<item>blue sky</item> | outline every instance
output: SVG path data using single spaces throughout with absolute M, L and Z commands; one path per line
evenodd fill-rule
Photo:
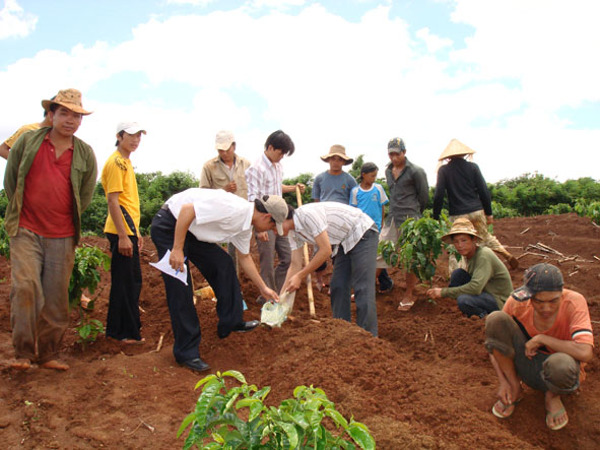
M 84 106 L 95 113 L 85 118 L 77 135 L 94 146 L 100 166 L 114 149 L 115 124 L 124 119 L 141 121 L 148 131 L 132 160 L 139 172 L 188 170 L 198 175 L 204 162 L 215 155 L 214 136 L 219 129 L 233 129 L 238 143 L 238 153 L 253 161 L 260 156 L 267 134 L 281 128 L 296 142 L 297 153 L 284 161 L 285 176 L 325 171 L 328 166 L 319 159 L 334 144 L 345 145 L 349 156 L 365 155 L 364 159 L 379 164 L 381 177 L 387 159 L 386 142 L 397 135 L 405 139 L 408 159 L 426 169 L 430 185 L 435 185 L 437 158 L 451 139 L 455 137 L 477 151 L 474 159 L 489 182 L 536 172 L 561 180 L 588 176 L 597 179 L 600 160 L 600 68 L 596 61 L 600 45 L 600 2 L 593 0 L 342 0 L 328 1 L 286 0 L 213 1 L 207 0 L 3 0 L 0 12 L 0 86 L 4 107 L 0 111 L 0 139 L 5 139 L 22 124 L 41 120 L 41 100 L 53 96 L 60 88 L 75 87 L 83 92 Z

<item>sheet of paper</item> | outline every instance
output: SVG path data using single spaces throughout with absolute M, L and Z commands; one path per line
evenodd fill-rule
M 179 280 L 187 286 L 187 268 L 186 264 L 183 271 L 176 270 L 171 267 L 169 263 L 169 259 L 171 252 L 170 250 L 167 250 L 165 254 L 161 260 L 155 263 L 148 263 L 152 266 L 158 269 L 164 273 L 175 278 Z

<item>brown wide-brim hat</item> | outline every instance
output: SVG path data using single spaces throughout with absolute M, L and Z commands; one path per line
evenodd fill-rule
M 60 90 L 54 98 L 50 100 L 42 100 L 41 104 L 43 108 L 47 111 L 49 110 L 51 104 L 57 104 L 63 106 L 68 109 L 76 113 L 84 115 L 88 115 L 92 113 L 92 112 L 85 110 L 82 106 L 82 97 L 81 92 L 75 89 L 69 88 L 71 89 Z
M 353 158 L 348 157 L 346 154 L 345 147 L 341 145 L 333 145 L 330 149 L 328 154 L 320 157 L 323 161 L 328 162 L 329 159 L 334 156 L 338 156 L 344 160 L 344 165 L 352 164 Z
M 480 240 L 481 238 L 478 234 L 471 221 L 465 218 L 457 218 L 453 223 L 450 231 L 442 237 L 443 241 L 448 244 L 452 244 L 452 235 L 465 234 L 473 236 Z
M 471 155 L 475 153 L 475 151 L 467 146 L 456 139 L 452 139 L 440 156 L 438 160 L 443 162 L 443 160 L 454 156 L 458 156 Z

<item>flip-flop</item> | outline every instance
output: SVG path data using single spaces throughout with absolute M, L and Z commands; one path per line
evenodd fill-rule
M 568 423 L 569 422 L 568 415 L 565 415 L 566 419 L 563 422 L 555 424 L 554 426 L 550 426 L 549 421 L 551 419 L 553 419 L 561 415 L 566 413 L 564 406 L 563 408 L 562 408 L 558 411 L 554 413 L 547 412 L 546 417 L 546 424 L 549 429 L 553 431 L 557 431 L 565 427 Z
M 507 405 L 500 400 L 495 403 L 492 408 L 492 412 L 495 417 L 502 419 L 506 419 L 510 417 L 514 412 L 515 406 L 523 399 L 522 397 Z M 505 412 L 512 406 L 513 407 L 510 413 L 506 414 Z M 498 406 L 503 409 L 500 410 L 496 407 Z
M 27 359 L 18 359 L 16 360 L 10 364 L 10 367 L 15 370 L 24 371 L 28 371 L 31 367 L 31 361 Z

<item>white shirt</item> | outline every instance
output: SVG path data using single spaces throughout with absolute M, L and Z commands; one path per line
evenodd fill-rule
M 254 204 L 235 195 L 221 190 L 197 188 L 191 188 L 172 196 L 166 203 L 174 217 L 178 218 L 183 205 L 193 203 L 195 218 L 188 230 L 200 241 L 210 243 L 230 242 L 243 254 L 249 254 L 252 234 L 252 226 L 251 222 L 254 210 Z
M 267 195 L 275 195 L 282 196 L 283 170 L 280 162 L 272 163 L 263 152 L 261 157 L 252 164 L 245 172 L 248 190 L 248 200 L 252 202 L 257 198 Z
M 299 249 L 306 241 L 316 245 L 315 238 L 325 230 L 329 237 L 330 245 L 335 246 L 341 244 L 346 254 L 360 241 L 365 232 L 371 229 L 378 231 L 375 222 L 367 215 L 357 208 L 337 202 L 319 202 L 304 205 L 296 209 L 293 218 L 295 229 L 290 231 L 288 235 L 292 250 Z M 337 252 L 337 247 L 333 251 L 334 256 Z

